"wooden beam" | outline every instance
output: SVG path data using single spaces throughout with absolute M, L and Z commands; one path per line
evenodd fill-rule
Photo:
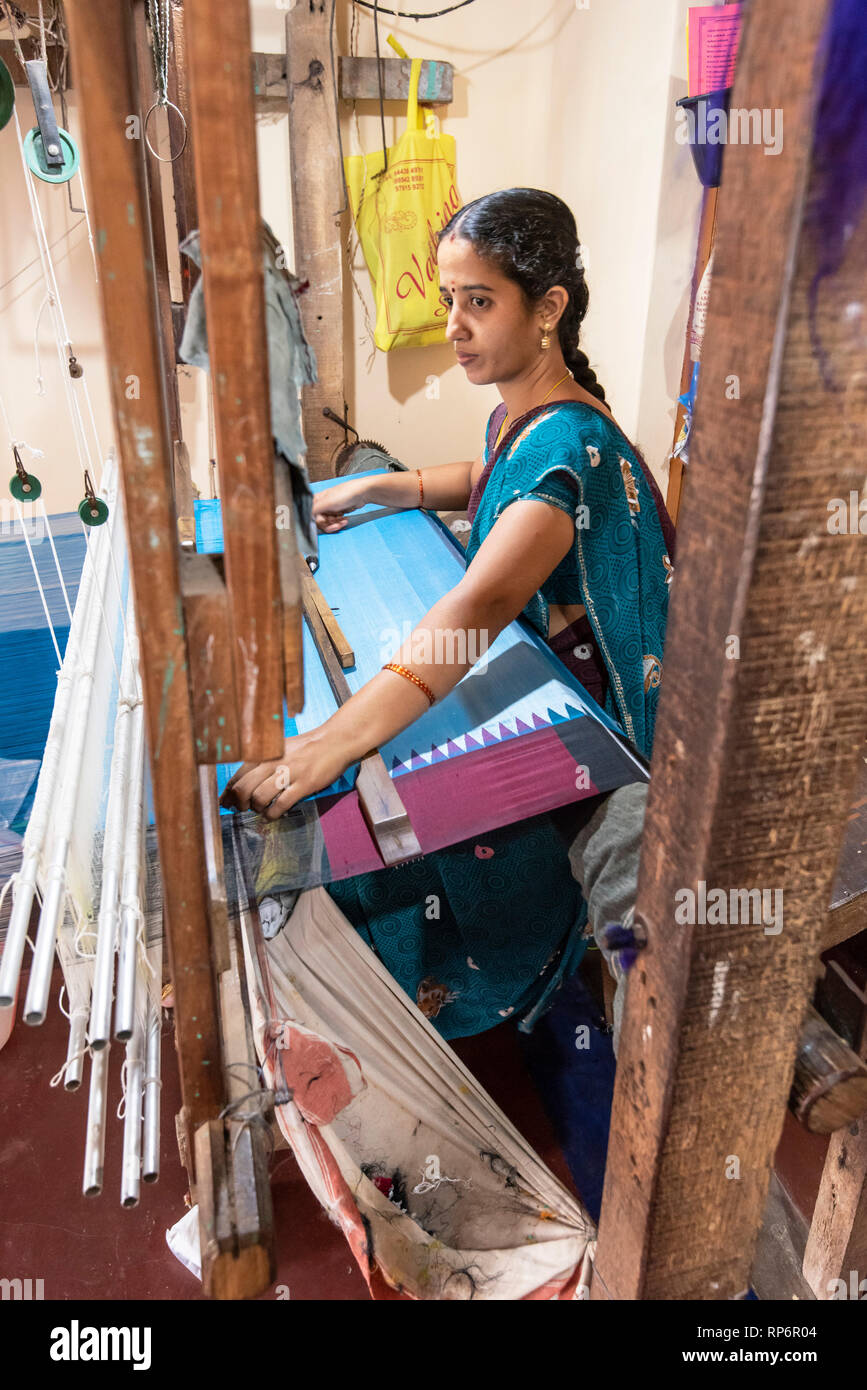
M 684 353 L 678 398 L 688 391 L 694 366 L 690 341 L 697 294 L 713 248 L 719 188 L 704 190 L 699 227 L 698 241 L 691 292 Z M 677 525 L 680 506 L 684 466 L 681 456 L 670 455 L 666 502 L 666 508 L 674 524 Z M 686 414 L 686 407 L 677 399 L 672 450 L 678 439 Z
M 732 106 L 785 109 L 786 147 L 770 161 L 759 144 L 729 145 L 718 214 L 713 287 L 687 477 L 640 868 L 636 916 L 649 941 L 630 977 L 619 1055 L 592 1297 L 620 1299 L 728 1299 L 744 1296 L 791 1082 L 798 1036 L 813 988 L 823 920 L 853 781 L 867 695 L 867 553 L 861 536 L 828 534 L 828 501 L 863 483 L 862 441 L 867 425 L 865 401 L 857 398 L 846 422 L 811 350 L 808 299 L 817 253 L 804 228 L 816 93 L 815 59 L 830 5 L 812 0 L 766 0 L 745 10 Z M 860 295 L 867 272 L 867 224 L 850 241 L 845 267 L 823 291 L 816 329 L 844 385 L 862 368 L 841 307 Z M 705 891 L 765 890 L 783 914 L 779 927 L 736 908 L 706 926 L 697 905 Z
M 229 602 L 225 583 L 212 557 L 208 555 L 184 554 L 180 577 L 189 656 L 189 675 L 192 698 L 196 760 L 200 764 L 214 764 L 236 760 L 240 746 L 231 651 Z
M 411 71 L 411 60 L 340 56 L 338 63 L 338 82 L 340 98 L 346 100 L 380 100 L 380 76 L 377 70 L 377 62 L 382 75 L 383 100 L 407 103 Z M 454 68 L 450 63 L 422 60 L 419 80 L 418 99 L 421 104 L 450 103 L 453 99 Z
M 256 140 L 250 65 L 250 19 L 248 2 L 213 7 L 209 0 L 185 0 L 185 17 L 207 327 L 221 488 L 226 567 L 233 635 L 232 648 L 239 716 L 240 758 L 256 762 L 281 757 L 284 748 L 282 606 L 278 574 L 273 454 L 270 411 Z
M 170 286 L 166 231 L 160 163 L 146 148 L 145 161 L 154 256 L 154 268 L 160 317 L 162 358 L 170 432 L 173 446 L 173 479 L 179 537 L 182 544 L 192 547 L 195 541 L 193 505 L 193 487 L 188 453 L 182 441 L 181 417 L 176 365 L 177 360 Z M 139 113 L 143 128 L 146 114 L 152 103 L 151 91 L 153 84 L 153 58 L 148 35 L 145 0 L 134 0 L 134 12 L 140 105 Z
M 301 388 L 303 421 L 309 477 L 314 481 L 333 475 L 332 456 L 344 441 L 341 429 L 321 413 L 328 406 L 342 418 L 344 414 L 343 311 L 343 252 L 341 240 L 341 214 L 346 200 L 339 154 L 336 96 L 331 66 L 327 6 L 296 5 L 286 16 L 286 49 L 288 57 L 289 131 L 292 179 L 295 274 L 311 284 L 300 304 L 304 330 L 317 358 L 318 381 Z M 309 175 L 316 168 L 316 179 Z
M 187 124 L 187 138 L 183 153 L 172 163 L 175 215 L 179 242 L 199 226 L 194 160 L 195 134 L 190 100 L 187 55 L 187 43 L 182 0 L 171 0 L 170 22 L 171 30 L 171 45 L 168 75 L 168 97 L 181 111 Z M 179 268 L 184 306 L 188 305 L 190 295 L 200 275 L 200 270 L 188 257 L 181 255 Z
M 139 109 L 132 10 L 126 5 L 105 6 L 101 0 L 70 0 L 68 15 L 79 90 L 89 193 L 100 264 L 100 287 L 107 358 L 124 493 L 130 565 L 141 646 L 141 665 L 170 961 L 175 993 L 179 1067 L 184 1108 L 191 1129 L 217 1115 L 223 1104 L 222 1064 L 215 987 L 209 945 L 207 878 L 201 831 L 201 808 L 193 749 L 193 719 L 185 672 L 187 664 L 185 624 L 179 596 L 178 541 L 172 495 L 172 452 L 163 405 L 163 379 L 156 295 L 151 273 L 152 253 L 142 142 L 126 138 L 123 115 Z M 136 392 L 126 389 L 134 378 Z

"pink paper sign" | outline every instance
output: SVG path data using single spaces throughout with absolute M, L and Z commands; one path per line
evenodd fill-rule
M 732 86 L 740 32 L 742 11 L 742 3 L 730 3 L 719 6 L 710 5 L 690 7 L 688 15 L 688 95 L 697 96 Z

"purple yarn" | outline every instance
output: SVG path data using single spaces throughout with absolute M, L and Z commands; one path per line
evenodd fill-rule
M 847 244 L 861 215 L 867 189 L 867 30 L 863 0 L 833 0 L 826 29 L 817 53 L 817 69 L 825 65 L 817 106 L 812 155 L 812 166 L 816 192 L 805 212 L 805 221 L 812 231 L 819 256 L 819 267 L 809 287 L 809 320 L 811 340 L 827 390 L 843 390 L 834 383 L 826 354 L 819 339 L 816 323 L 819 286 L 822 279 L 837 272 L 843 261 Z

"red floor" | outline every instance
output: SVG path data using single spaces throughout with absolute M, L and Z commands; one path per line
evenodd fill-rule
M 40 1030 L 18 1023 L 0 1057 L 0 1278 L 43 1279 L 45 1299 L 201 1299 L 200 1283 L 172 1256 L 165 1241 L 165 1230 L 183 1215 L 186 1176 L 177 1156 L 173 1118 L 181 1105 L 171 1026 L 163 1029 L 162 1174 L 156 1186 L 143 1187 L 139 1207 L 124 1210 L 119 1203 L 121 1122 L 112 1119 L 108 1133 L 103 1196 L 93 1199 L 80 1195 L 87 1106 L 86 1084 L 73 1094 L 47 1084 L 66 1056 L 67 1025 L 56 1006 L 59 980 L 56 975 L 48 1019 Z M 341 1233 L 331 1224 L 308 1189 L 290 1152 L 280 1149 L 273 1160 L 272 1181 L 278 1272 L 274 1287 L 262 1297 L 275 1298 L 277 1285 L 287 1286 L 292 1300 L 368 1300 L 368 1292 Z M 507 1025 L 461 1043 L 455 1049 L 561 1180 L 574 1192 L 568 1169 L 521 1060 L 513 1026 Z M 123 1047 L 114 1045 L 111 1058 L 111 1109 L 119 1102 Z

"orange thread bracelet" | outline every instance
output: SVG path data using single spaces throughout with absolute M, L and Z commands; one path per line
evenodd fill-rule
M 418 504 L 419 508 L 423 508 L 424 496 L 424 491 L 421 470 L 417 469 L 419 496 Z
M 427 695 L 431 706 L 435 701 L 435 696 L 427 684 L 413 672 L 398 663 L 387 663 L 380 669 L 385 670 L 390 670 L 402 675 L 413 683 Z

